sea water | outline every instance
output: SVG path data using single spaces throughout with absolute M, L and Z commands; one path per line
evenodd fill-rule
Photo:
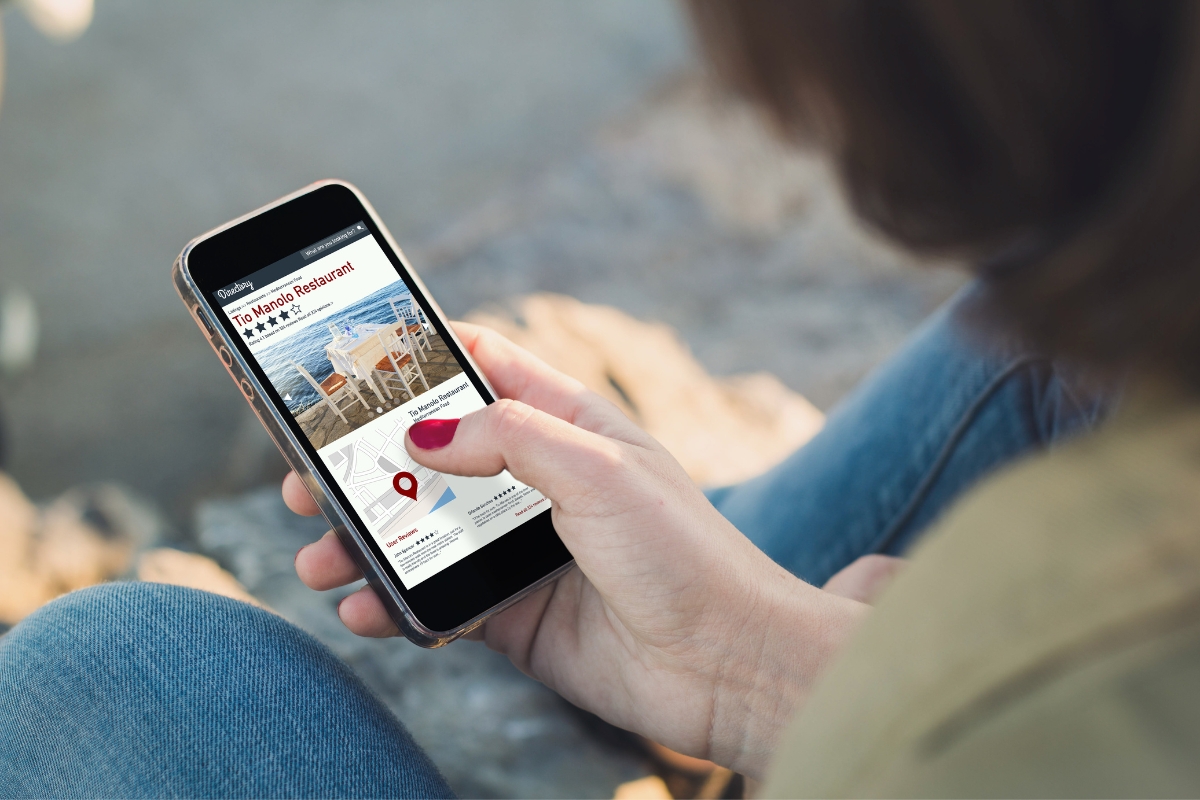
M 298 414 L 321 401 L 320 395 L 288 361 L 294 361 L 303 366 L 319 384 L 336 370 L 324 350 L 334 339 L 328 327 L 333 323 L 341 331 L 362 324 L 386 324 L 398 321 L 387 300 L 394 298 L 403 298 L 401 302 L 410 300 L 411 293 L 400 280 L 339 311 L 301 329 L 281 342 L 261 351 L 257 360 L 293 415 Z

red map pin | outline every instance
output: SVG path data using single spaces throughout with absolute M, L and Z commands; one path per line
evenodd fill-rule
M 413 500 L 417 498 L 417 491 L 418 483 L 416 477 L 411 473 L 402 471 L 395 475 L 393 481 L 393 486 L 396 492 Z M 410 484 L 406 487 L 402 484 L 405 480 Z

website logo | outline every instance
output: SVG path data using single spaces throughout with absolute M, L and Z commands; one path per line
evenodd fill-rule
M 216 293 L 219 298 L 224 300 L 234 296 L 244 290 L 254 288 L 252 282 L 237 282 L 230 287 L 218 290 Z

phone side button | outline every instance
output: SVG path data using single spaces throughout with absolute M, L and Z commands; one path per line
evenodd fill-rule
M 205 334 L 210 338 L 215 335 L 215 331 L 212 326 L 204 316 L 200 309 L 200 305 L 195 305 L 190 309 L 195 320 Z
M 253 388 L 247 379 L 243 379 L 239 381 L 239 386 L 243 394 L 247 400 L 252 402 L 254 399 L 254 393 Z
M 233 357 L 224 345 L 217 347 L 217 352 L 221 361 L 222 361 L 227 368 L 231 368 L 233 364 Z

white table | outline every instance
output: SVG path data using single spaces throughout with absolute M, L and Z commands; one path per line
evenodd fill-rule
M 381 402 L 387 402 L 387 397 L 373 379 L 372 374 L 375 365 L 386 356 L 386 352 L 376 333 L 389 328 L 394 323 L 385 325 L 377 324 L 361 324 L 354 327 L 354 337 L 342 335 L 334 339 L 324 350 L 335 369 L 356 379 L 364 380 Z

